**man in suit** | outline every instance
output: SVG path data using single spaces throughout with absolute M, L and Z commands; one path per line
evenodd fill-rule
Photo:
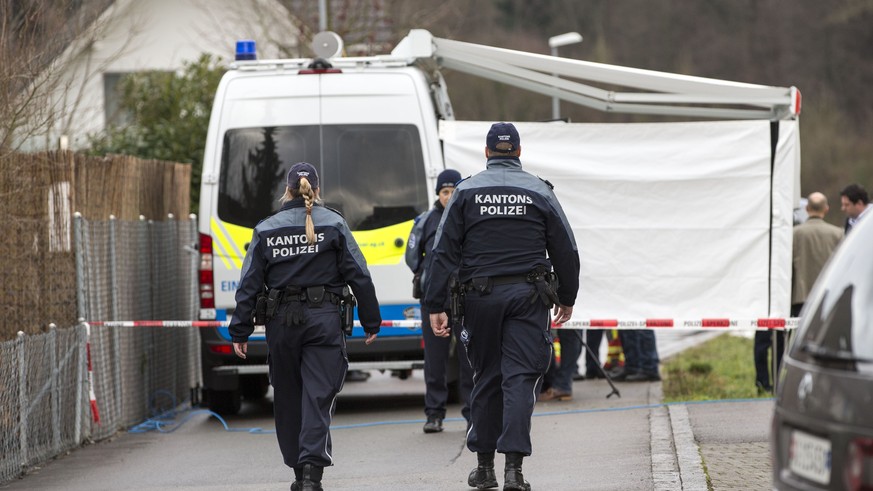
M 841 210 L 847 215 L 844 230 L 847 235 L 858 220 L 870 210 L 873 206 L 869 201 L 868 193 L 863 187 L 857 184 L 851 184 L 842 190 L 841 195 Z
M 808 197 L 807 210 L 809 217 L 807 221 L 794 227 L 793 236 L 792 285 L 791 316 L 797 318 L 812 287 L 825 264 L 843 237 L 843 230 L 823 220 L 829 209 L 826 196 L 819 192 L 813 192 Z M 772 345 L 772 333 L 765 331 L 756 331 L 754 353 L 756 373 L 756 384 L 760 392 L 772 392 L 767 352 Z M 777 345 L 774 351 L 777 361 L 777 366 L 781 365 L 784 337 L 784 331 L 777 332 Z

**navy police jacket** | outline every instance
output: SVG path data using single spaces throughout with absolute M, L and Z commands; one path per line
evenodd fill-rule
M 441 312 L 446 300 L 450 274 L 458 268 L 459 280 L 464 284 L 474 278 L 526 274 L 538 266 L 553 268 L 559 279 L 558 297 L 562 305 L 573 306 L 578 292 L 580 263 L 574 236 L 564 213 L 549 184 L 522 170 L 520 159 L 500 157 L 488 160 L 486 170 L 460 183 L 451 198 L 438 228 L 425 285 L 424 304 L 433 312 Z
M 282 288 L 293 285 L 303 288 L 322 285 L 329 291 L 340 295 L 345 284 L 349 284 L 358 301 L 358 316 L 366 333 L 379 333 L 381 317 L 373 283 L 364 258 L 343 217 L 333 210 L 317 204 L 311 207 L 316 239 L 314 244 L 308 244 L 305 231 L 306 208 L 303 198 L 297 198 L 284 204 L 278 212 L 262 221 L 256 226 L 243 263 L 239 285 L 235 298 L 237 304 L 229 326 L 230 333 L 234 342 L 245 342 L 253 331 L 252 316 L 258 294 L 266 289 Z
M 431 258 L 430 252 L 434 243 L 437 229 L 442 217 L 444 208 L 438 199 L 434 204 L 434 207 L 424 214 L 420 235 L 414 239 L 414 244 L 412 240 L 408 241 L 407 246 L 409 254 L 415 258 L 415 264 L 411 264 L 408 258 L 407 263 L 414 272 L 412 273 L 421 274 L 428 268 Z

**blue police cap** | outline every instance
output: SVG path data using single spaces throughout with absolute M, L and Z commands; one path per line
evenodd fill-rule
M 486 138 L 486 142 L 487 148 L 493 151 L 505 153 L 516 151 L 520 145 L 520 138 L 515 126 L 511 123 L 500 122 L 492 124 Z
M 295 191 L 299 189 L 300 183 L 299 184 L 300 178 L 307 178 L 312 188 L 315 189 L 319 187 L 318 175 L 315 167 L 308 163 L 304 162 L 301 162 L 294 164 L 288 172 L 286 182 L 287 180 L 287 186 Z

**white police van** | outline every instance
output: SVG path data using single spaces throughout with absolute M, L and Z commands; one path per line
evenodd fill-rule
M 411 297 L 412 275 L 403 261 L 406 243 L 415 217 L 432 205 L 434 178 L 444 167 L 437 126 L 438 119 L 453 117 L 440 72 L 428 73 L 412 64 L 413 59 L 394 56 L 322 59 L 256 60 L 254 41 L 237 44 L 237 59 L 223 77 L 217 89 L 205 148 L 200 199 L 200 319 L 228 321 L 235 305 L 234 298 L 245 253 L 256 223 L 279 209 L 288 167 L 301 160 L 313 164 L 319 171 L 321 193 L 326 205 L 342 212 L 365 257 L 376 286 L 383 320 L 420 319 L 419 303 Z M 254 399 L 267 394 L 266 347 L 262 330 L 250 338 L 247 361 L 233 356 L 227 327 L 202 330 L 204 394 L 211 409 L 227 413 L 239 410 L 241 396 Z M 377 343 L 364 348 L 361 328 L 357 326 L 347 345 L 352 368 L 392 369 L 403 376 L 424 363 L 421 330 L 410 322 L 402 327 L 383 327 Z M 322 41 L 338 53 L 341 40 L 328 34 Z

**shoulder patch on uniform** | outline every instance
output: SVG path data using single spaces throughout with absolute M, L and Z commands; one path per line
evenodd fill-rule
M 554 189 L 554 185 L 549 181 L 538 176 L 536 176 L 548 186 L 550 190 L 552 190 Z

